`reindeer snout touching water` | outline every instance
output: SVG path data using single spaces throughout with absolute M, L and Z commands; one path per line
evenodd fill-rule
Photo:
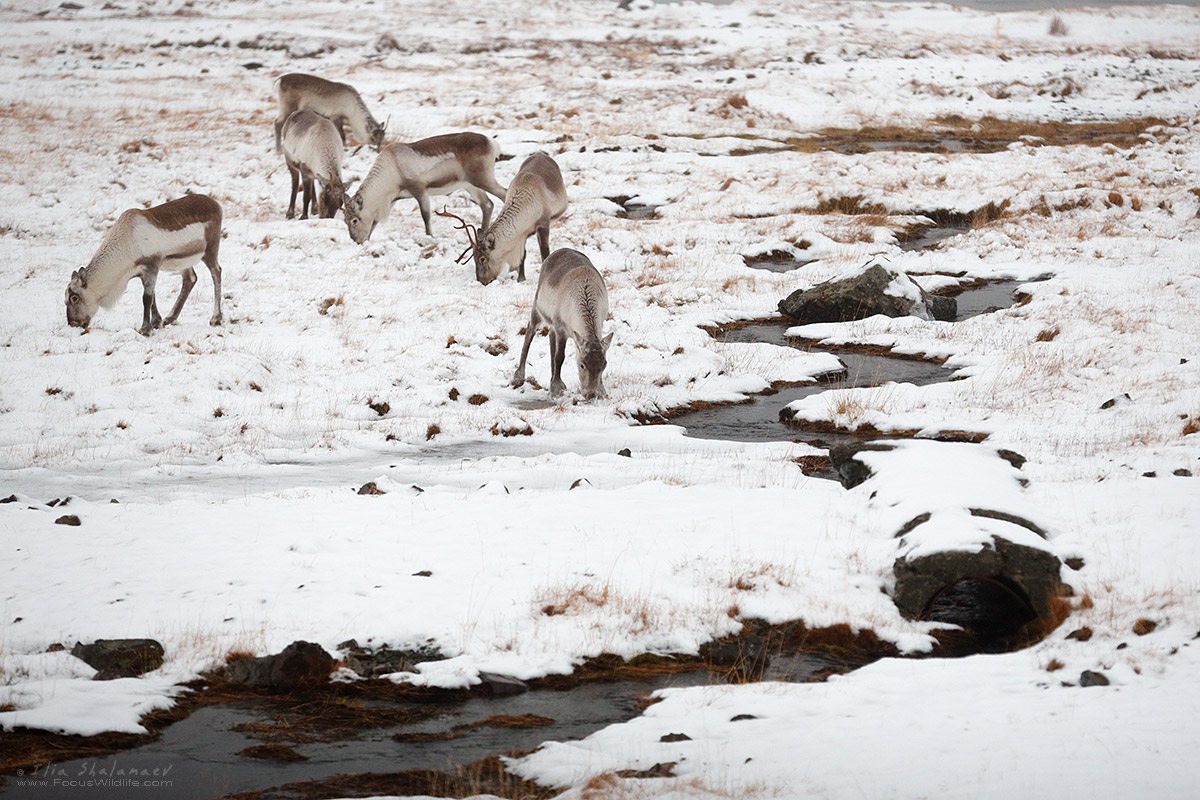
M 152 329 L 175 322 L 197 279 L 193 266 L 202 260 L 209 269 L 214 285 L 214 312 L 210 321 L 212 325 L 221 325 L 221 270 L 217 258 L 221 234 L 222 210 L 216 201 L 204 195 L 189 195 L 149 209 L 131 209 L 123 212 L 104 238 L 99 249 L 85 268 L 73 272 L 66 293 L 67 323 L 73 327 L 87 327 L 98 308 L 110 309 L 123 293 L 128 281 L 138 276 L 143 284 L 143 323 L 138 332 L 148 336 Z M 156 279 L 161 270 L 182 273 L 183 283 L 175 304 L 165 320 L 160 316 L 155 299 Z
M 608 314 L 608 298 L 603 278 L 586 256 L 576 250 L 560 248 L 549 255 L 542 264 L 530 319 L 517 368 L 510 384 L 516 389 L 525 383 L 525 366 L 530 346 L 539 327 L 544 324 L 550 328 L 551 374 L 550 395 L 559 396 L 566 388 L 561 376 L 568 337 L 574 340 L 581 391 L 586 399 L 592 399 L 606 396 L 602 379 L 612 335 L 601 338 L 602 326 Z

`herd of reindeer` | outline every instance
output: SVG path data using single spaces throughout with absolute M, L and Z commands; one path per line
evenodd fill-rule
M 548 326 L 552 369 L 550 394 L 555 397 L 566 391 L 561 375 L 568 337 L 574 340 L 581 392 L 588 399 L 605 396 L 602 378 L 612 334 L 600 336 L 608 311 L 607 291 L 602 276 L 583 253 L 566 247 L 549 252 L 549 224 L 566 210 L 567 197 L 560 169 L 551 157 L 539 151 L 525 159 L 507 190 L 495 179 L 494 166 L 500 149 L 494 140 L 477 133 L 465 132 L 436 136 L 410 143 L 384 144 L 385 125 L 378 124 L 353 86 L 302 73 L 289 73 L 278 79 L 279 114 L 274 124 L 276 150 L 282 152 L 291 176 L 291 194 L 287 216 L 294 219 L 297 194 L 303 188 L 301 219 L 307 219 L 310 207 L 323 218 L 332 218 L 341 209 L 352 241 L 365 243 L 399 198 L 416 199 L 427 235 L 432 235 L 430 197 L 463 190 L 480 206 L 482 218 L 479 230 L 444 209 L 437 214 L 455 219 L 470 243 L 457 262 L 473 259 L 478 280 L 485 285 L 514 268 L 522 281 L 527 238 L 536 233 L 542 261 L 530 319 L 512 385 L 517 389 L 525 383 L 525 366 L 531 342 L 541 326 Z M 148 209 L 129 209 L 121 214 L 86 267 L 73 271 L 66 293 L 67 324 L 86 329 L 100 306 L 110 310 L 135 276 L 143 285 L 142 335 L 175 322 L 197 280 L 194 266 L 202 260 L 212 276 L 214 296 L 213 325 L 221 325 L 221 269 L 217 260 L 223 214 L 220 205 L 210 196 L 191 194 Z M 367 143 L 380 154 L 353 196 L 347 198 L 342 173 L 347 125 L 359 143 Z M 159 271 L 182 273 L 182 286 L 170 313 L 163 319 L 156 305 L 155 286 Z M 503 200 L 503 207 L 493 223 L 491 194 Z

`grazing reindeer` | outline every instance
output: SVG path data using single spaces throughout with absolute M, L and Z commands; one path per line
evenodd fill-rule
M 288 73 L 277 79 L 279 95 L 279 114 L 274 124 L 276 152 L 281 150 L 281 132 L 287 118 L 296 110 L 309 109 L 331 120 L 345 145 L 345 126 L 349 125 L 357 141 L 361 144 L 369 144 L 378 152 L 383 146 L 386 124 L 380 125 L 371 115 L 358 92 L 348 84 L 330 81 L 313 75 L 298 73 Z
M 149 209 L 131 209 L 123 212 L 109 231 L 87 267 L 73 272 L 66 293 L 67 322 L 70 326 L 86 328 L 99 307 L 111 310 L 131 279 L 139 276 L 143 285 L 143 323 L 138 333 L 148 336 L 152 329 L 175 322 L 197 279 L 193 266 L 202 259 L 210 271 L 214 286 L 214 312 L 209 324 L 221 325 L 221 271 L 217 257 L 221 234 L 222 210 L 216 201 L 206 195 L 189 195 Z M 155 300 L 155 284 L 160 270 L 182 272 L 183 284 L 173 308 L 165 321 L 161 318 Z
M 369 239 L 375 227 L 387 217 L 391 206 L 398 199 L 411 196 L 417 200 L 426 234 L 432 236 L 429 196 L 447 194 L 460 189 L 465 190 L 481 208 L 483 228 L 489 225 L 493 204 L 487 193 L 503 198 L 506 190 L 494 178 L 494 162 L 500 150 L 494 140 L 480 134 L 464 132 L 432 137 L 408 144 L 396 143 L 386 146 L 376 160 L 355 195 L 347 201 L 343 209 L 351 239 L 360 244 Z
M 581 390 L 587 399 L 606 396 L 601 376 L 606 366 L 606 356 L 613 334 L 601 339 L 602 325 L 608 313 L 608 296 L 603 279 L 587 257 L 573 249 L 561 248 L 556 250 L 542 263 L 531 315 L 517 368 L 510 384 L 517 389 L 525 383 L 525 365 L 531 343 L 541 323 L 549 326 L 552 373 L 550 387 L 550 396 L 557 396 L 566 389 L 561 374 L 568 336 L 574 340 Z
M 331 121 L 310 110 L 294 111 L 285 121 L 282 131 L 282 144 L 285 160 L 291 175 L 291 194 L 287 218 L 294 218 L 298 187 L 303 182 L 303 194 L 301 219 L 307 219 L 310 202 L 321 218 L 332 218 L 344 203 L 345 193 L 341 170 L 344 151 L 336 129 Z M 319 185 L 319 191 L 315 191 L 314 182 Z
M 542 261 L 549 256 L 549 223 L 562 215 L 567 206 L 567 196 L 560 169 L 549 155 L 538 151 L 525 159 L 509 187 L 504 199 L 504 206 L 494 223 L 477 239 L 463 222 L 468 236 L 479 282 L 487 286 L 508 268 L 518 267 L 518 282 L 525 279 L 524 264 L 527 238 L 536 232 Z

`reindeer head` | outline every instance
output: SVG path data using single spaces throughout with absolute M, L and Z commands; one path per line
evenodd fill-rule
M 593 399 L 602 398 L 607 396 L 602 380 L 602 374 L 606 366 L 606 354 L 614 334 L 611 333 L 601 341 L 588 344 L 582 349 L 576 348 L 576 357 L 581 390 L 586 399 Z
M 370 138 L 369 145 L 377 152 L 381 151 L 384 144 L 386 129 L 390 121 L 390 115 L 383 125 L 376 125 L 371 128 L 370 132 Z
M 372 214 L 364 214 L 364 200 L 361 191 L 345 201 L 342 207 L 350 236 L 355 243 L 361 244 L 369 239 L 378 221 Z
M 469 256 L 475 261 L 477 279 L 485 286 L 494 279 L 495 275 L 490 274 L 490 249 L 485 251 L 483 243 L 479 240 L 477 229 L 458 216 L 449 212 L 444 206 L 441 211 L 435 212 L 440 216 L 448 217 L 457 221 L 456 229 L 464 231 L 468 241 L 468 247 L 457 257 L 455 264 L 465 264 Z M 494 248 L 494 236 L 487 234 L 484 238 L 491 241 Z
M 66 309 L 68 326 L 86 328 L 97 310 L 98 302 L 86 291 L 87 287 L 86 276 L 82 268 L 73 272 L 66 291 Z
M 336 174 L 330 174 L 328 183 L 323 186 L 318 198 L 319 214 L 320 218 L 331 218 L 335 217 L 337 210 L 345 205 L 345 188 L 341 181 Z

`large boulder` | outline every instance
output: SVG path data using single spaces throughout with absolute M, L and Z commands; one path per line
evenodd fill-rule
M 93 680 L 107 680 L 126 677 L 135 677 L 159 668 L 163 664 L 164 648 L 160 643 L 151 639 L 100 639 L 90 644 L 76 643 L 70 653 L 99 671 Z
M 846 275 L 840 276 L 805 290 L 797 290 L 779 302 L 778 307 L 781 313 L 800 324 L 847 321 L 861 319 L 878 314 L 894 317 L 906 316 L 949 321 L 955 318 L 958 304 L 953 298 L 930 295 L 904 273 L 875 263 Z
M 333 659 L 323 648 L 316 644 L 304 641 L 295 641 L 278 654 L 254 658 L 239 659 L 231 662 L 224 668 L 223 677 L 231 683 L 247 685 L 253 687 L 284 691 L 325 682 L 333 669 Z

